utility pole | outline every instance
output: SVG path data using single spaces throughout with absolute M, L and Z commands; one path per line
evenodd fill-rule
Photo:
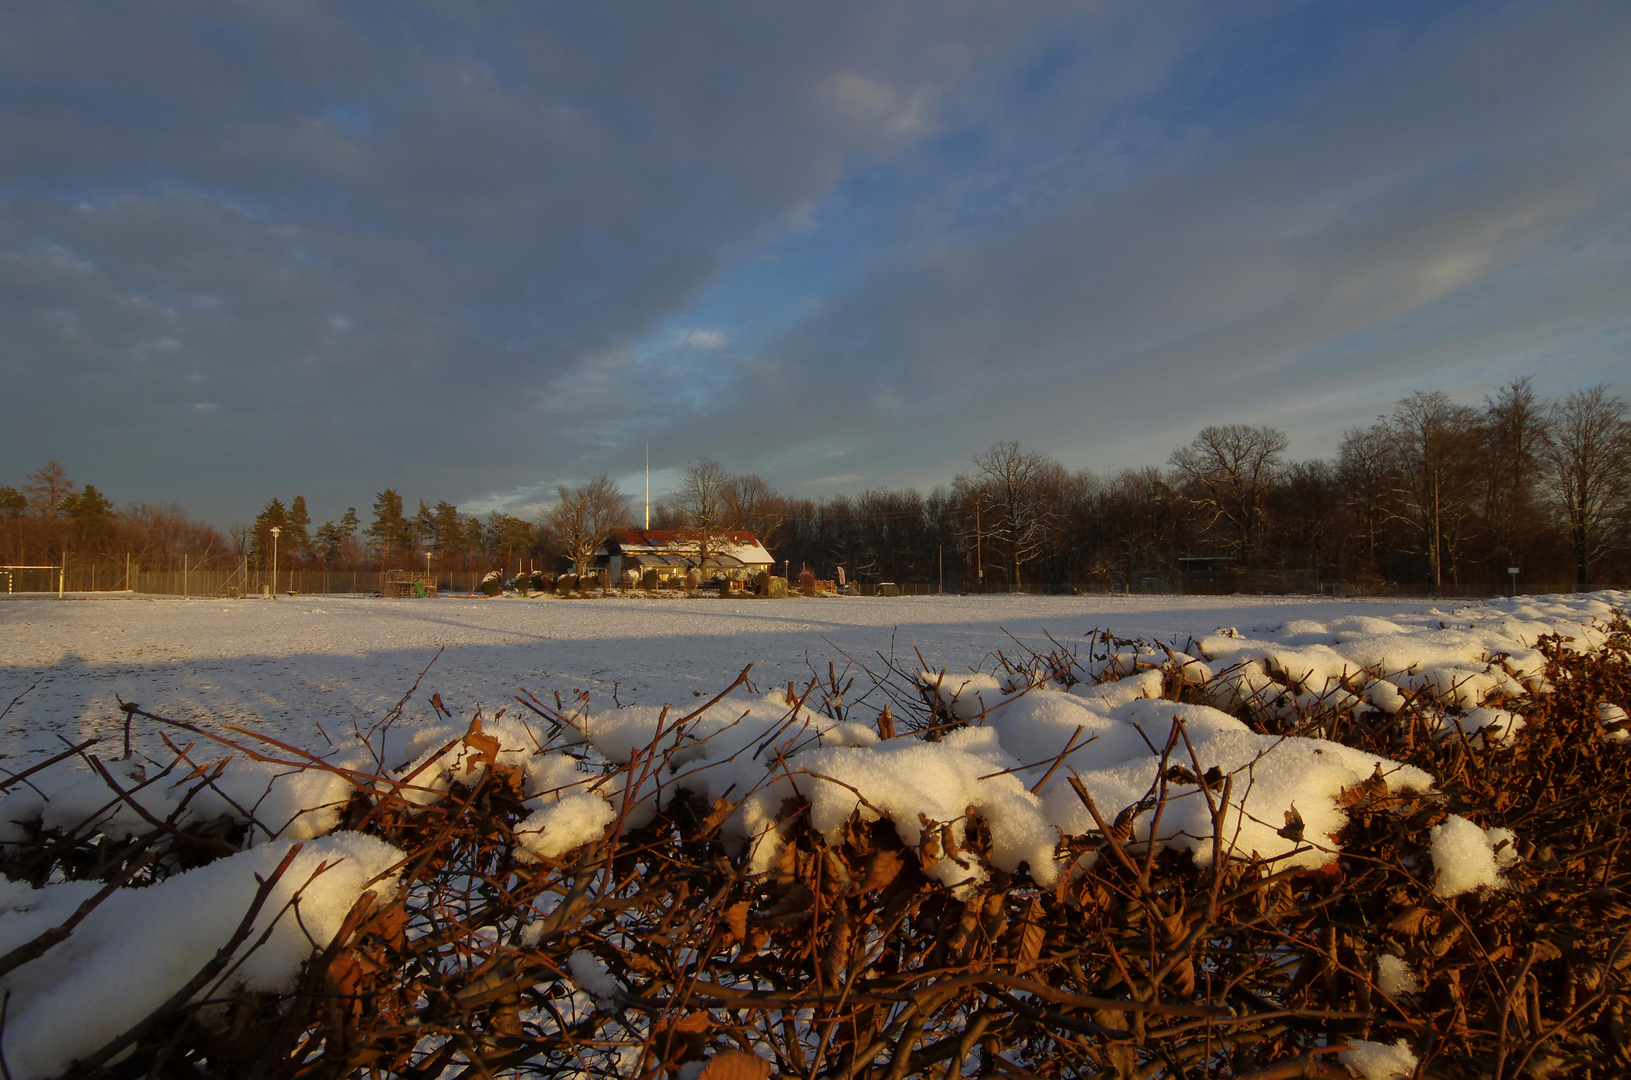
M 984 576 L 983 571 L 983 563 L 981 513 L 983 494 L 977 494 L 976 501 L 976 541 L 978 590 L 983 593 Z
M 645 493 L 644 530 L 649 531 L 650 527 L 650 476 L 649 441 L 645 445 Z
M 269 529 L 273 539 L 273 556 L 271 580 L 271 597 L 275 599 L 278 583 L 277 565 L 278 539 L 281 529 L 277 526 L 273 526 Z

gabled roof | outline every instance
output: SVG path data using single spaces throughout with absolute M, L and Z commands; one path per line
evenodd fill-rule
M 696 553 L 697 545 L 692 534 L 677 530 L 648 530 L 627 529 L 613 531 L 608 547 L 615 545 L 624 555 L 683 555 Z M 713 550 L 710 557 L 717 555 L 735 559 L 746 565 L 770 566 L 774 560 L 752 531 L 722 531 L 711 535 Z

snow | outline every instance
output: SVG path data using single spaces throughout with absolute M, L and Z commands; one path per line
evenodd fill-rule
M 420 807 L 497 769 L 517 778 L 530 810 L 516 832 L 519 859 L 564 859 L 615 824 L 635 829 L 681 791 L 734 805 L 723 834 L 747 852 L 750 872 L 770 871 L 784 847 L 776 821 L 788 796 L 808 799 L 810 825 L 835 837 L 851 817 L 887 818 L 936 879 L 966 891 L 989 871 L 963 851 L 970 808 L 989 826 L 992 867 L 1050 884 L 1073 868 L 1059 839 L 1099 831 L 1077 782 L 1107 822 L 1122 817 L 1127 844 L 1175 847 L 1209 863 L 1219 819 L 1221 848 L 1315 868 L 1334 859 L 1343 790 L 1370 779 L 1395 790 L 1431 791 L 1435 778 L 1418 769 L 1318 737 L 1320 717 L 1393 712 L 1418 701 L 1434 738 L 1508 739 L 1520 728 L 1514 699 L 1548 692 L 1536 638 L 1558 632 L 1582 649 L 1603 635 L 1596 622 L 1631 598 L 1615 593 L 1482 603 L 1444 610 L 1410 602 L 1227 597 L 982 597 L 756 600 L 536 599 L 193 601 L 130 598 L 97 602 L 0 601 L 0 708 L 11 701 L 0 752 L 13 772 L 84 737 L 128 802 L 86 760 L 70 758 L 0 796 L 0 843 L 24 841 L 34 827 L 130 836 L 157 819 L 252 822 L 250 849 L 150 887 L 117 891 L 63 945 L 8 975 L 7 1061 L 16 1077 L 46 1076 L 117 1035 L 188 980 L 232 933 L 264 875 L 297 839 L 307 844 L 262 917 L 267 920 L 326 861 L 300 900 L 301 919 L 322 946 L 367 882 L 401 857 L 389 844 L 334 830 L 361 774 Z M 1451 815 L 1430 833 L 1432 869 L 1441 898 L 1497 886 L 1518 855 L 1515 834 Z M 933 740 L 879 736 L 863 665 L 898 677 L 962 723 Z M 0 952 L 59 924 L 97 885 L 71 882 L 38 889 L 0 880 Z M 248 990 L 285 987 L 313 946 L 287 919 L 231 977 Z M 115 696 L 230 738 L 240 749 L 171 729 L 190 748 L 182 761 L 160 743 L 160 726 L 136 717 L 133 756 L 116 758 L 125 720 Z M 1371 1080 L 1410 1073 L 1416 1063 L 1406 1044 L 1353 1043 L 1342 1060 Z M 1003 667 L 1064 643 L 1078 650 L 1067 676 L 1054 682 Z M 575 983 L 605 1004 L 622 992 L 598 959 L 580 950 L 568 964 Z M 1403 959 L 1383 955 L 1376 974 L 1384 993 L 1415 993 L 1419 980 Z M 521 687 L 558 706 L 570 725 L 558 729 L 514 700 Z M 1202 687 L 1212 704 L 1180 704 L 1160 697 L 1168 677 Z M 798 697 L 829 666 L 858 682 L 847 703 L 828 686 Z M 1597 715 L 1608 739 L 1627 738 L 1624 703 L 1602 702 Z M 323 768 L 296 769 L 299 755 L 254 740 L 256 732 L 321 756 Z M 1265 735 L 1228 712 L 1244 705 L 1264 720 Z M 747 684 L 707 705 L 751 661 Z M 1164 782 L 1170 795 L 1158 819 L 1148 804 Z M 844 721 L 816 711 L 815 704 L 850 712 Z
M 1614 742 L 1622 742 L 1631 737 L 1631 724 L 1629 724 L 1626 710 L 1620 706 L 1609 702 L 1598 703 L 1599 720 L 1604 730 L 1604 734 L 1607 739 Z
M 592 995 L 600 1005 L 611 1005 L 621 996 L 623 989 L 611 974 L 606 963 L 585 950 L 577 950 L 568 957 L 568 967 L 573 981 L 583 990 Z
M 1518 859 L 1515 834 L 1503 828 L 1483 829 L 1463 817 L 1451 815 L 1430 830 L 1429 853 L 1438 876 L 1434 894 L 1446 899 L 1481 888 L 1499 887 L 1503 883 L 1500 871 Z
M 1415 971 L 1404 959 L 1389 953 L 1383 953 L 1377 959 L 1377 987 L 1382 993 L 1391 997 L 1406 997 L 1419 993 L 1422 987 Z
M 617 817 L 617 809 L 602 796 L 590 792 L 565 796 L 538 809 L 517 827 L 516 837 L 522 848 L 516 855 L 525 860 L 527 856 L 555 859 L 583 845 L 600 840 L 606 829 Z
M 0 980 L 0 987 L 12 993 L 4 1050 L 12 1077 L 22 1080 L 59 1074 L 72 1058 L 90 1054 L 135 1024 L 187 983 L 228 942 L 246 914 L 259 886 L 255 876 L 268 877 L 287 853 L 291 842 L 281 841 L 248 850 L 144 888 L 119 890 L 102 903 L 61 944 Z M 252 953 L 244 947 L 220 991 L 287 991 L 313 945 L 327 946 L 365 887 L 373 887 L 386 901 L 392 893 L 391 881 L 367 885 L 403 857 L 400 851 L 381 840 L 354 833 L 340 833 L 306 843 L 269 896 L 247 940 L 251 944 L 268 925 L 274 926 L 270 938 Z M 66 920 L 77 906 L 101 888 L 97 882 L 69 882 L 36 889 L 0 878 L 0 953 L 7 952 Z M 298 893 L 298 921 L 291 905 Z
M 1362 1040 L 1348 1040 L 1349 1049 L 1337 1053 L 1339 1061 L 1353 1070 L 1366 1080 L 1397 1080 L 1414 1075 L 1419 1060 L 1410 1049 L 1407 1040 L 1401 1038 L 1392 1045 Z

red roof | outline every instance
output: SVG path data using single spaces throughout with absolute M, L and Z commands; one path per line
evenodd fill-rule
M 644 546 L 658 548 L 691 544 L 693 534 L 680 530 L 650 530 L 624 529 L 612 531 L 612 538 L 621 546 Z M 717 541 L 726 541 L 737 544 L 751 545 L 760 543 L 752 531 L 719 531 L 709 534 Z

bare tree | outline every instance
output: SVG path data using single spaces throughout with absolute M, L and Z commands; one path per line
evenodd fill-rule
M 1368 428 L 1347 430 L 1339 450 L 1338 477 L 1350 511 L 1363 526 L 1366 566 L 1373 566 L 1377 557 L 1382 527 L 1388 518 L 1387 504 L 1394 485 L 1390 476 L 1394 463 L 1389 433 L 1385 424 L 1378 423 Z
M 1205 427 L 1188 446 L 1175 451 L 1169 460 L 1178 484 L 1189 489 L 1191 501 L 1210 518 L 1203 527 L 1210 528 L 1221 519 L 1229 524 L 1232 545 L 1239 553 L 1244 571 L 1252 570 L 1257 536 L 1263 524 L 1265 496 L 1279 472 L 1281 457 L 1288 444 L 1284 433 L 1274 428 L 1235 424 Z
M 563 552 L 574 564 L 575 573 L 581 577 L 614 530 L 628 522 L 627 499 L 606 474 L 601 474 L 586 484 L 570 490 L 564 485 L 558 486 L 558 501 L 542 515 L 541 524 L 552 530 Z
M 1535 500 L 1542 459 L 1550 442 L 1550 426 L 1546 408 L 1537 400 L 1529 377 L 1522 377 L 1500 388 L 1493 398 L 1487 398 L 1481 421 L 1484 507 L 1484 518 L 1490 534 L 1489 550 L 1498 567 L 1522 564 L 1529 537 L 1535 532 Z
M 1581 588 L 1590 584 L 1592 561 L 1604 551 L 1607 522 L 1631 500 L 1631 427 L 1624 419 L 1625 403 L 1600 386 L 1571 394 L 1552 408 L 1553 440 L 1545 454 L 1548 470 L 1547 487 L 1565 514 L 1568 537 L 1576 565 L 1576 582 Z
M 1435 593 L 1442 587 L 1445 555 L 1451 555 L 1452 574 L 1455 570 L 1455 555 L 1466 538 L 1465 525 L 1471 510 L 1471 482 L 1476 433 L 1476 415 L 1472 409 L 1454 404 L 1442 391 L 1418 391 L 1400 401 L 1385 422 L 1395 462 L 1396 516 L 1410 525 L 1421 537 Z
M 763 545 L 769 546 L 771 536 L 783 525 L 787 514 L 787 500 L 774 491 L 769 484 L 756 474 L 734 476 L 726 491 L 726 518 L 736 527 L 752 531 Z
M 670 509 L 677 513 L 684 525 L 681 530 L 697 552 L 699 572 L 704 569 L 717 548 L 717 535 L 727 526 L 732 479 L 719 463 L 710 457 L 704 456 L 689 462 L 678 488 L 669 501 Z
M 991 537 L 999 552 L 1004 552 L 1014 588 L 1021 586 L 1021 566 L 1043 555 L 1057 530 L 1058 522 L 1054 497 L 1067 478 L 1063 469 L 1055 460 L 1036 452 L 1024 450 L 1016 440 L 997 443 L 974 459 L 976 471 L 973 477 L 958 477 L 957 486 L 974 502 L 980 537 Z

